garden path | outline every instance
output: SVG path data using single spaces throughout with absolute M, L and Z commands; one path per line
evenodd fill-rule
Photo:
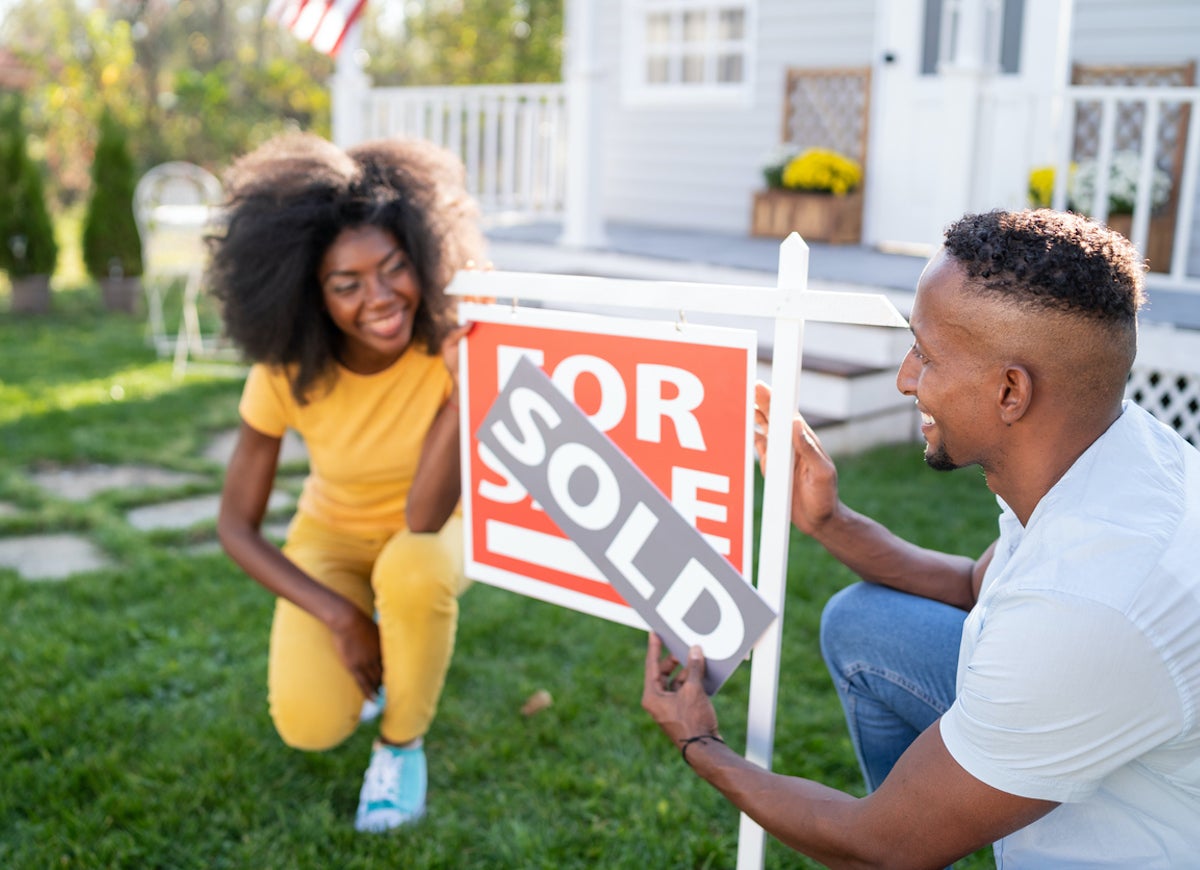
M 125 520 L 140 532 L 187 530 L 216 520 L 220 494 L 212 493 L 155 501 L 153 491 L 171 491 L 205 482 L 205 476 L 149 466 L 118 466 L 90 465 L 36 470 L 29 475 L 32 484 L 57 500 L 83 502 L 102 492 L 127 490 L 150 495 L 145 503 L 125 511 Z M 64 580 L 78 574 L 114 567 L 110 556 L 84 534 L 75 532 L 48 532 L 38 534 L 0 537 L 0 568 L 14 569 L 22 579 L 35 582 Z M 283 476 L 278 482 L 284 485 L 271 494 L 265 531 L 272 538 L 283 539 L 288 515 L 296 499 L 291 490 L 298 487 L 299 479 Z M 205 458 L 224 467 L 232 451 L 237 431 L 227 431 L 214 438 L 204 452 Z M 290 431 L 284 441 L 279 465 L 287 466 L 308 461 L 303 442 Z M 17 505 L 0 501 L 0 516 L 19 517 L 25 512 Z M 214 538 L 188 547 L 193 552 L 215 551 L 218 547 Z

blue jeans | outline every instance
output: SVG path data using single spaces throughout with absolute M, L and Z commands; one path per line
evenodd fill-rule
M 857 583 L 833 595 L 822 613 L 820 645 L 846 716 L 850 735 L 869 792 L 876 790 L 908 746 L 946 711 L 954 700 L 959 646 L 966 610 L 873 584 Z

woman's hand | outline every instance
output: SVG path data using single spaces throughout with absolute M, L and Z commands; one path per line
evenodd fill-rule
M 454 380 L 455 384 L 455 399 L 457 394 L 459 366 L 459 341 L 470 333 L 474 326 L 474 322 L 469 322 L 451 329 L 443 340 L 441 348 L 441 355 L 444 363 Z
M 454 378 L 457 386 L 458 370 L 458 341 L 469 333 L 475 324 L 469 322 L 453 328 L 446 336 L 442 345 L 442 358 L 447 368 Z M 463 267 L 465 271 L 494 271 L 494 265 L 489 261 L 480 264 L 470 258 Z M 491 304 L 495 302 L 495 297 L 463 296 L 460 301 L 483 304 Z
M 329 626 L 332 632 L 336 652 L 343 665 L 355 680 L 365 697 L 374 699 L 382 682 L 382 660 L 378 626 L 374 621 L 347 600 L 343 613 Z

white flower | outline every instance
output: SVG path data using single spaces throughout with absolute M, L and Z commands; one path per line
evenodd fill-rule
M 1140 169 L 1140 157 L 1137 152 L 1124 151 L 1114 154 L 1109 173 L 1108 214 L 1132 213 L 1137 197 L 1137 182 Z M 1074 210 L 1093 215 L 1098 169 L 1096 160 L 1081 161 L 1068 182 L 1068 197 Z M 1169 175 L 1155 166 L 1152 173 L 1150 204 L 1152 210 L 1165 204 L 1170 194 L 1171 183 Z
M 780 169 L 800 153 L 801 149 L 798 145 L 791 143 L 782 143 L 777 145 L 763 157 L 761 165 L 765 170 Z

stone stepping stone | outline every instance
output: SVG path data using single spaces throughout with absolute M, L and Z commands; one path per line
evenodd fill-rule
M 204 457 L 223 466 L 227 465 L 233 451 L 236 442 L 238 430 L 230 430 L 216 436 L 203 453 Z M 288 430 L 284 436 L 278 461 L 280 466 L 296 463 L 303 463 L 308 461 L 307 449 L 302 439 L 293 430 Z
M 287 530 L 290 523 L 290 519 L 282 521 L 269 521 L 263 523 L 262 532 L 267 539 L 281 545 L 286 539 Z M 207 556 L 224 552 L 218 540 L 206 540 L 195 544 L 191 544 L 183 548 L 183 552 L 191 556 Z
M 215 540 L 210 540 L 187 546 L 183 552 L 190 556 L 206 556 L 224 552 L 219 542 Z
M 0 538 L 0 566 L 14 568 L 24 579 L 34 581 L 62 580 L 76 573 L 109 567 L 111 563 L 100 550 L 85 538 L 68 534 L 41 535 Z
M 278 522 L 265 522 L 262 527 L 262 532 L 264 536 L 270 540 L 282 542 L 286 539 L 288 529 L 290 522 L 290 518 L 288 521 Z
M 147 466 L 121 466 L 87 465 L 37 470 L 30 475 L 32 482 L 40 488 L 64 499 L 75 502 L 85 501 L 98 493 L 115 489 L 142 488 L 152 487 L 159 488 L 173 487 L 206 481 L 204 477 L 194 474 Z
M 169 530 L 187 529 L 199 523 L 215 519 L 219 511 L 220 494 L 211 494 L 172 501 L 153 504 L 133 509 L 126 514 L 127 521 L 140 531 Z M 267 508 L 268 512 L 294 507 L 296 497 L 284 492 L 276 491 L 271 494 Z

